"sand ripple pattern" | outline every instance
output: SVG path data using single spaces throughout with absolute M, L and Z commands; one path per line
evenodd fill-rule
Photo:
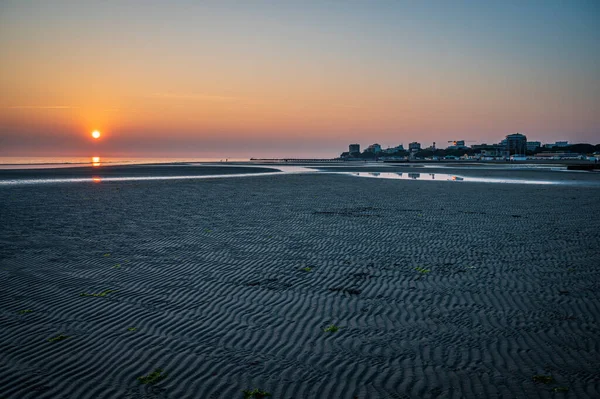
M 470 185 L 359 179 L 338 175 L 290 175 L 232 180 L 121 182 L 73 185 L 21 186 L 0 189 L 0 398 L 242 398 L 242 389 L 262 388 L 277 398 L 600 398 L 600 229 L 592 216 L 600 214 L 599 189 L 588 188 Z M 161 367 L 168 376 L 154 385 L 139 384 L 136 378 Z M 550 375 L 555 380 L 549 385 L 533 382 L 534 375 Z M 323 332 L 330 324 L 341 328 L 336 332 Z M 552 392 L 564 386 L 568 393 Z M 68 338 L 48 342 L 61 335 Z

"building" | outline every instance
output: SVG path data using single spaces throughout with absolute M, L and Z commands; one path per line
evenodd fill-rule
M 526 147 L 527 151 L 531 151 L 531 152 L 535 151 L 539 148 L 541 148 L 541 142 L 537 141 L 529 141 L 526 143 Z
M 585 155 L 569 152 L 543 152 L 535 155 L 536 160 L 537 159 L 574 159 L 572 160 L 579 159 L 586 159 Z
M 380 144 L 376 143 L 371 145 L 366 149 L 367 152 L 371 152 L 376 154 L 382 151 L 381 146 Z
M 557 141 L 554 143 L 544 144 L 544 147 L 547 148 L 551 148 L 558 147 L 560 148 L 569 146 L 568 141 Z
M 360 154 L 360 144 L 350 144 L 349 147 L 349 154 L 351 155 L 356 154 Z
M 471 147 L 475 151 L 480 153 L 482 157 L 507 157 L 507 152 L 505 148 L 505 145 L 499 144 L 490 145 L 486 144 L 478 144 Z
M 386 153 L 391 154 L 404 151 L 404 148 L 402 144 L 399 145 L 395 147 L 390 147 L 383 151 Z
M 520 154 L 525 154 L 527 149 L 527 139 L 525 135 L 518 133 L 507 135 L 505 141 L 504 140 L 506 150 L 508 151 L 509 155 Z
M 451 144 L 446 148 L 449 149 L 466 149 L 469 147 L 465 145 L 465 140 L 452 140 L 454 141 L 449 141 L 447 142 Z
M 433 142 L 431 146 L 427 147 L 426 150 L 431 151 L 436 151 L 436 142 Z
M 412 152 L 416 152 L 421 150 L 421 144 L 417 142 L 413 142 L 409 143 L 409 151 Z

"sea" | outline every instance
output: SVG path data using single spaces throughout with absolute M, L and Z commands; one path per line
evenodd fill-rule
M 120 158 L 118 157 L 0 157 L 0 169 L 30 169 L 57 168 L 87 166 L 131 165 L 142 164 L 190 163 L 243 162 L 251 160 L 248 158 L 213 158 L 191 157 L 181 158 L 177 157 L 139 157 Z

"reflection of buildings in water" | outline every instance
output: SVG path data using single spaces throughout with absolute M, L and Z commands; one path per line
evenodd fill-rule
M 408 173 L 408 177 L 414 179 L 419 179 L 420 177 L 420 173 Z

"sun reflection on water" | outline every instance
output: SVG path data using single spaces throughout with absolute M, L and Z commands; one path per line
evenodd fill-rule
M 101 158 L 97 156 L 93 156 L 95 157 L 92 157 L 92 165 L 93 167 L 97 167 L 101 166 L 100 159 Z
M 95 183 L 99 183 L 103 180 L 99 177 L 93 177 L 92 180 Z

